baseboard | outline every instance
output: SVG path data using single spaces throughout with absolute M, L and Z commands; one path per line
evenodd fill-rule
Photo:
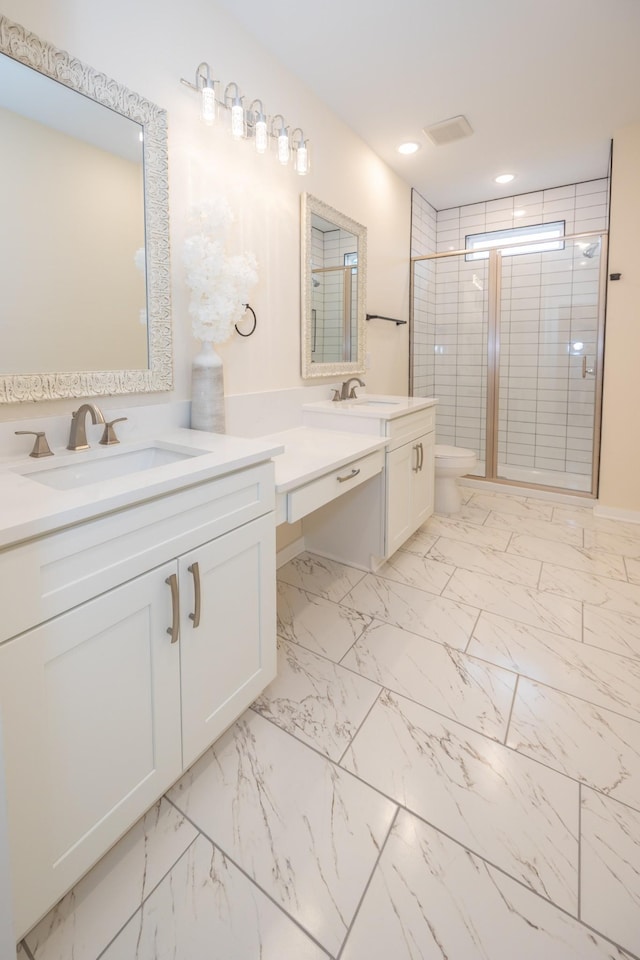
M 301 537 L 288 544 L 276 553 L 276 569 L 278 569 L 285 564 L 297 556 L 305 550 L 305 542 L 304 537 Z
M 597 503 L 594 507 L 594 516 L 604 518 L 627 522 L 629 523 L 640 524 L 640 511 L 634 511 L 621 508 L 609 507 L 603 504 Z

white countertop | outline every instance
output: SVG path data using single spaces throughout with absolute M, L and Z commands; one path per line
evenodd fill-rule
M 437 398 L 427 398 L 387 395 L 374 395 L 364 394 L 353 400 L 338 401 L 326 400 L 318 401 L 302 405 L 304 410 L 315 411 L 341 416 L 348 415 L 380 420 L 391 420 L 437 404 Z
M 263 436 L 261 439 L 284 447 L 284 452 L 275 457 L 276 493 L 281 494 L 298 487 L 345 465 L 356 458 L 385 447 L 389 441 L 385 438 L 374 437 L 370 435 L 326 430 L 309 427 L 299 427 Z
M 6 459 L 0 462 L 0 548 L 79 522 L 199 483 L 268 460 L 282 451 L 282 443 L 268 438 L 248 439 L 187 429 L 176 429 L 169 432 L 121 443 L 115 448 L 94 446 L 88 451 L 54 450 L 55 456 L 39 459 L 24 457 Z M 41 483 L 18 471 L 36 471 L 82 460 L 108 458 L 117 452 L 125 453 L 143 449 L 155 441 L 202 450 L 202 454 L 148 470 L 68 489 L 55 489 Z

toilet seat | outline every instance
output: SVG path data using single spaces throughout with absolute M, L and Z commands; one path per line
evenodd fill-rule
M 467 448 L 463 448 L 447 445 L 435 445 L 435 457 L 437 465 L 444 466 L 454 466 L 457 464 L 461 464 L 465 461 L 475 461 L 476 457 L 475 451 Z

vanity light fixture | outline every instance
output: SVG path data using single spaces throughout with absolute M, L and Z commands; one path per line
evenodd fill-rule
M 307 175 L 309 168 L 309 161 L 307 143 L 304 139 L 304 135 L 301 128 L 297 128 L 292 132 L 291 136 L 295 153 L 294 170 L 300 175 Z M 296 134 L 300 134 L 298 140 L 295 139 Z
M 249 108 L 245 109 L 244 103 L 248 101 L 240 92 L 238 84 L 234 81 L 224 85 L 221 80 L 213 80 L 210 65 L 203 61 L 197 68 L 194 83 L 181 78 L 182 84 L 199 93 L 201 98 L 201 116 L 204 123 L 210 126 L 214 124 L 218 108 L 230 111 L 232 137 L 237 140 L 254 138 L 256 153 L 261 155 L 268 152 L 270 139 L 275 141 L 278 160 L 284 166 L 288 165 L 292 152 L 289 128 L 282 114 L 267 117 L 262 100 L 258 98 L 251 99 Z M 295 127 L 292 137 L 298 137 L 293 144 L 294 170 L 300 175 L 306 175 L 309 171 L 309 141 L 305 139 L 301 128 Z M 216 96 L 216 84 L 224 94 L 219 100 Z
M 263 154 L 267 151 L 268 145 L 268 137 L 267 120 L 261 99 L 256 98 L 252 102 L 249 109 L 250 121 L 253 125 L 256 153 Z M 256 106 L 259 105 L 259 110 Z
M 204 123 L 209 126 L 214 123 L 216 114 L 215 81 L 211 76 L 211 69 L 208 63 L 203 62 L 197 67 L 195 88 L 201 90 L 201 118 Z
M 284 118 L 280 113 L 272 118 L 272 130 L 273 134 L 277 139 L 277 152 L 279 162 L 283 165 L 287 165 L 289 161 L 290 151 L 288 128 L 286 126 Z M 280 121 L 276 132 L 273 131 L 276 121 Z
M 231 82 L 226 85 L 224 95 L 225 103 L 231 99 L 231 134 L 234 139 L 239 140 L 244 138 L 245 134 L 244 111 L 242 100 L 237 83 Z M 230 95 L 230 88 L 235 88 L 235 95 Z

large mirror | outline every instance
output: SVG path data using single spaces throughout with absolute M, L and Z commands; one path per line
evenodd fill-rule
M 309 194 L 303 194 L 301 222 L 302 280 L 302 377 L 307 378 L 363 373 L 365 357 L 366 241 L 366 228 Z
M 0 403 L 167 390 L 172 384 L 166 113 L 161 109 L 0 15 L 0 140 L 2 147 L 0 246 Z

